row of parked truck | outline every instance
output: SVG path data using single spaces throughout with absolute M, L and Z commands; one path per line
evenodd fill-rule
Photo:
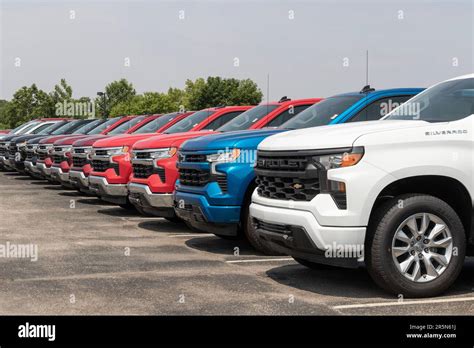
M 255 249 L 267 255 L 287 254 L 309 268 L 366 266 L 374 281 L 389 292 L 416 297 L 437 295 L 447 289 L 459 275 L 466 255 L 473 254 L 473 213 L 474 185 L 473 170 L 474 74 L 439 83 L 429 89 L 405 88 L 378 90 L 366 86 L 360 91 L 319 98 L 292 100 L 286 98 L 254 106 L 222 106 L 191 112 L 178 112 L 156 115 L 118 117 L 105 120 L 38 119 L 0 136 L 0 166 L 5 170 L 14 170 L 98 197 L 127 209 L 136 209 L 144 215 L 162 217 L 173 222 L 185 222 L 192 230 L 209 232 L 225 239 L 246 238 Z

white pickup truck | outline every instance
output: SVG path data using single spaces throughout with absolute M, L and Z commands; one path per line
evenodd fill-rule
M 374 281 L 387 291 L 407 297 L 425 297 L 439 295 L 454 283 L 462 268 L 466 255 L 474 255 L 474 207 L 474 139 L 473 134 L 474 112 L 474 73 L 438 83 L 391 112 L 381 121 L 361 122 L 290 131 L 269 137 L 259 144 L 256 171 L 259 184 L 253 194 L 250 210 L 258 237 L 276 251 L 290 255 L 307 267 L 318 267 L 322 264 L 355 267 L 365 264 Z

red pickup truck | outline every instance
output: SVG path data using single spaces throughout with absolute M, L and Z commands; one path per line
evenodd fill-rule
M 73 188 L 73 186 L 70 182 L 69 177 L 69 172 L 72 165 L 72 145 L 75 141 L 90 137 L 87 134 L 76 137 L 68 137 L 55 141 L 52 154 L 51 179 L 62 184 L 64 187 Z M 132 132 L 137 128 L 148 123 L 157 117 L 159 115 L 143 116 L 135 116 L 127 122 L 123 122 L 107 132 L 108 133 L 101 136 L 103 137 L 108 137 Z M 92 137 L 96 137 L 93 134 Z
M 127 186 L 132 172 L 132 165 L 130 161 L 130 152 L 132 145 L 138 141 L 147 138 L 151 136 L 141 137 L 137 136 L 135 137 L 125 137 L 105 139 L 95 142 L 93 146 L 92 157 L 92 164 L 93 170 L 89 177 L 89 188 L 94 191 L 102 199 L 106 201 L 115 203 L 125 208 L 132 206 L 128 200 L 128 190 Z M 230 107 L 219 107 L 206 109 L 196 112 L 173 125 L 164 132 L 165 134 L 152 136 L 152 138 L 168 137 L 172 134 L 179 133 L 183 137 L 190 138 L 211 132 L 215 129 L 218 128 L 250 108 L 252 106 L 232 106 Z
M 88 137 L 75 141 L 72 145 L 72 166 L 69 172 L 69 179 L 73 187 L 84 193 L 88 194 L 92 193 L 89 188 L 89 182 L 88 177 L 92 171 L 91 158 L 92 145 L 97 141 L 102 139 L 106 136 L 100 136 Z M 184 118 L 192 114 L 192 112 L 176 112 L 162 115 L 153 115 L 147 118 L 141 123 L 132 128 L 127 133 L 131 135 L 120 135 L 115 137 L 132 137 L 140 135 L 152 136 L 164 131 Z
M 143 214 L 163 217 L 171 221 L 177 221 L 173 207 L 173 193 L 178 175 L 178 171 L 176 167 L 177 159 L 177 151 L 183 142 L 189 139 L 210 134 L 214 132 L 193 132 L 189 133 L 180 133 L 151 138 L 137 142 L 133 147 L 133 156 L 132 160 L 133 170 L 128 186 L 129 194 L 129 201 Z M 236 131 L 250 129 L 259 129 L 265 127 L 277 127 L 304 109 L 321 100 L 320 98 L 293 100 L 284 97 L 278 102 L 273 102 L 259 105 L 243 113 L 216 130 L 218 132 Z
M 51 177 L 52 155 L 54 148 L 54 144 L 55 142 L 69 137 L 77 139 L 85 135 L 104 135 L 126 122 L 130 121 L 133 117 L 128 116 L 126 117 L 119 117 L 113 118 L 102 123 L 91 130 L 88 129 L 87 124 L 77 130 L 71 134 L 54 136 L 45 138 L 39 141 L 36 151 L 37 155 L 36 170 L 45 178 L 50 181 L 52 181 Z M 96 120 L 91 122 L 92 123 L 96 123 Z M 78 120 L 73 122 L 79 122 Z

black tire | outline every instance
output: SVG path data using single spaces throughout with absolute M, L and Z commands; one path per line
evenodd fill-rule
M 295 261 L 296 261 L 300 264 L 308 268 L 315 270 L 321 270 L 340 269 L 339 267 L 323 264 L 314 262 L 298 258 L 293 257 Z
M 388 292 L 406 297 L 432 297 L 441 294 L 453 284 L 459 275 L 463 266 L 466 249 L 466 238 L 463 225 L 458 215 L 447 203 L 435 197 L 422 194 L 405 194 L 391 199 L 383 204 L 375 213 L 369 225 L 366 247 L 366 263 L 370 275 L 377 284 Z M 424 282 L 415 282 L 405 277 L 398 269 L 392 257 L 392 240 L 397 229 L 404 220 L 417 213 L 429 213 L 437 216 L 445 222 L 451 233 L 453 242 L 453 248 L 457 248 L 457 255 L 453 255 L 449 264 L 442 274 L 430 281 Z M 400 202 L 403 203 L 400 208 Z
M 243 233 L 253 248 L 262 253 L 266 255 L 278 256 L 283 254 L 274 250 L 274 249 L 270 247 L 268 243 L 259 238 L 253 225 L 252 220 L 249 209 L 251 201 L 249 196 L 249 199 L 243 204 L 242 209 L 243 209 L 242 216 L 242 225 Z

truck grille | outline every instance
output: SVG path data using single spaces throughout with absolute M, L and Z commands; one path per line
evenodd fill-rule
M 93 160 L 92 163 L 93 170 L 97 172 L 104 172 L 108 169 L 111 168 L 111 163 L 107 161 L 95 160 Z
M 10 146 L 9 149 L 9 158 L 14 158 L 17 151 L 16 145 L 12 146 Z
M 73 151 L 75 154 L 83 154 L 85 153 L 85 149 L 83 148 L 74 148 Z
M 184 161 L 187 162 L 207 162 L 207 158 L 206 155 L 202 154 L 187 154 L 189 155 L 184 155 Z
M 204 171 L 195 169 L 180 168 L 179 171 L 179 179 L 181 184 L 191 186 L 203 186 L 210 182 L 210 174 L 208 171 Z
M 86 165 L 88 163 L 86 158 L 78 157 L 73 156 L 72 160 L 73 162 L 73 166 L 76 167 L 82 167 Z
M 67 160 L 66 157 L 65 157 L 61 155 L 53 155 L 52 158 L 54 163 L 59 164 L 62 162 Z
M 270 223 L 257 219 L 254 218 L 253 221 L 254 224 L 256 229 L 260 229 L 275 233 L 282 234 L 290 234 L 291 232 L 289 228 L 289 226 L 280 224 Z
M 108 150 L 104 149 L 104 150 L 99 149 L 95 149 L 94 151 L 94 155 L 99 156 L 108 156 Z
M 134 152 L 134 155 L 136 159 L 150 159 L 151 157 L 151 152 L 148 152 L 145 151 L 141 152 Z
M 150 165 L 144 164 L 140 164 L 134 163 L 133 166 L 133 174 L 135 178 L 146 179 L 150 177 L 151 175 L 156 174 L 160 177 L 160 179 L 164 184 L 166 181 L 165 169 L 161 167 L 155 168 L 151 163 Z
M 227 183 L 227 176 L 225 175 L 218 175 L 216 178 L 216 180 L 220 187 L 223 192 L 227 192 L 228 188 Z
M 133 173 L 134 177 L 139 178 L 145 179 L 152 175 L 153 173 L 153 167 L 152 165 L 138 164 L 133 164 Z
M 5 156 L 5 155 L 7 151 L 5 147 L 0 147 L 0 156 Z
M 307 154 L 290 153 L 286 154 L 266 152 L 258 152 L 256 167 L 256 174 L 257 192 L 260 196 L 273 199 L 303 201 L 310 201 L 321 191 L 318 170 L 312 160 L 313 155 Z
M 31 161 L 33 159 L 34 155 L 33 151 L 27 151 L 26 159 L 27 161 Z

